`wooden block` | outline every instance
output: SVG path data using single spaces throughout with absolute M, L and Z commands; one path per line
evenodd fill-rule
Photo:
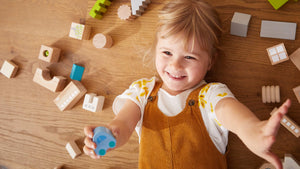
M 258 169 L 276 169 L 274 166 L 269 163 L 265 163 Z
M 53 79 L 50 75 L 50 71 L 47 69 L 45 69 L 37 68 L 33 78 L 33 81 L 42 86 L 48 89 L 53 92 L 55 92 L 63 90 L 66 85 L 67 79 L 65 77 L 61 76 L 54 76 Z
M 72 158 L 73 159 L 74 159 L 82 153 L 81 150 L 80 150 L 75 142 L 76 141 L 71 141 L 67 143 L 66 148 Z
M 104 13 L 106 13 L 107 9 L 107 7 L 111 5 L 111 1 L 107 0 L 97 0 L 93 7 L 89 13 L 89 15 L 93 18 L 98 19 L 102 19 Z
M 71 81 L 65 89 L 54 99 L 54 103 L 58 106 L 58 108 L 62 111 L 69 109 L 71 109 L 80 99 L 87 91 L 85 87 L 78 81 Z
M 59 48 L 51 47 L 43 45 L 41 45 L 39 56 L 38 58 L 42 60 L 47 62 L 52 63 L 58 62 L 60 55 L 61 50 Z
M 231 21 L 231 24 L 230 33 L 233 35 L 244 37 L 248 36 L 247 35 L 248 27 L 251 17 L 251 15 L 237 12 L 235 12 Z
M 8 78 L 13 78 L 15 76 L 18 69 L 18 66 L 14 63 L 11 61 L 5 60 L 2 66 L 0 71 L 2 74 Z
M 277 103 L 275 102 L 279 103 L 280 101 L 280 90 L 279 86 L 263 86 L 262 89 L 262 102 L 265 103 Z
M 151 1 L 149 0 L 131 0 L 132 14 L 136 16 L 141 16 L 141 14 L 145 11 L 143 10 L 147 7 L 150 2 L 151 4 Z
M 288 22 L 284 22 L 272 21 L 262 20 L 261 24 L 261 28 L 260 37 L 276 38 L 283 39 L 295 40 L 296 34 L 297 23 Z
M 292 120 L 288 117 L 289 116 L 284 115 L 281 121 L 281 124 L 293 134 L 298 138 L 300 135 L 300 129 L 299 125 L 298 125 Z M 272 110 L 271 115 L 275 113 L 276 110 L 277 112 L 277 108 L 276 107 Z
M 63 169 L 63 166 L 65 165 L 60 165 L 58 166 L 57 166 L 53 169 Z
M 89 111 L 96 112 L 102 111 L 104 103 L 105 97 L 103 96 L 96 96 L 96 94 L 92 93 L 88 93 L 90 94 L 86 94 L 84 99 L 83 108 L 84 109 Z
M 72 22 L 69 34 L 69 37 L 80 40 L 85 39 L 83 40 L 88 40 L 90 36 L 91 28 L 90 26 L 85 25 L 77 23 Z
M 71 79 L 81 81 L 83 74 L 85 68 L 81 66 L 74 64 L 73 63 L 72 70 L 70 76 Z
M 294 157 L 290 154 L 285 154 L 285 156 L 283 166 L 284 169 L 300 169 L 300 165 L 299 164 Z
M 121 5 L 118 9 L 118 17 L 122 20 L 132 20 L 136 18 L 137 17 L 133 16 L 131 11 L 130 6 L 126 5 Z
M 111 36 L 100 33 L 96 34 L 93 38 L 93 45 L 97 48 L 110 48 L 112 45 L 113 44 L 113 40 L 112 40 Z
M 298 69 L 300 72 L 300 48 L 299 48 L 289 56 L 291 60 L 295 65 Z
M 289 60 L 289 58 L 287 52 L 283 43 L 276 45 L 266 49 L 270 60 L 272 65 L 273 65 Z
M 300 104 L 300 86 L 293 88 L 294 94 L 295 94 L 298 101 Z
M 273 7 L 273 8 L 277 10 L 281 7 L 287 2 L 289 1 L 287 0 L 268 0 L 269 2 Z

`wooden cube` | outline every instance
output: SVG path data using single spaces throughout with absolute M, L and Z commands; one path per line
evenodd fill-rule
M 51 47 L 43 45 L 41 45 L 39 56 L 38 58 L 42 60 L 47 62 L 52 63 L 58 62 L 60 55 L 61 50 L 59 48 Z
M 13 78 L 15 76 L 18 69 L 18 66 L 14 63 L 11 61 L 5 60 L 2 66 L 0 71 L 2 74 L 8 78 Z
M 294 52 L 290 55 L 290 58 L 292 62 L 293 62 L 300 72 L 300 48 L 299 48 Z
M 293 88 L 293 90 L 299 103 L 300 103 L 300 86 Z
M 289 58 L 287 52 L 283 43 L 279 44 L 275 46 L 268 48 L 267 49 L 268 55 L 272 65 L 273 65 L 289 60 Z
M 81 24 L 72 22 L 69 34 L 69 37 L 80 40 L 88 40 L 90 36 L 91 28 L 92 27 Z
M 102 111 L 104 103 L 105 97 L 103 96 L 98 96 L 94 93 L 88 93 L 90 94 L 86 94 L 84 99 L 83 108 L 83 109 L 94 112 Z
M 237 12 L 235 12 L 231 21 L 231 23 L 230 34 L 238 36 L 245 37 L 247 36 L 248 27 L 251 17 L 251 15 Z
M 67 143 L 66 148 L 70 155 L 72 159 L 74 159 L 82 153 L 81 151 L 75 142 L 76 141 L 71 141 Z

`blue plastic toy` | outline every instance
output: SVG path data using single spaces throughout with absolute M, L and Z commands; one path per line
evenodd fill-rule
M 83 73 L 85 68 L 81 66 L 74 64 L 73 65 L 72 70 L 70 76 L 71 79 L 81 81 Z
M 97 145 L 96 149 L 94 150 L 97 155 L 104 156 L 109 148 L 114 148 L 116 145 L 116 140 L 110 130 L 104 127 L 98 127 L 94 129 L 94 133 L 93 142 L 95 142 Z

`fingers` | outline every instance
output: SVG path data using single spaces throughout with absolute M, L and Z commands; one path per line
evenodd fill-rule
M 266 160 L 269 161 L 272 165 L 276 167 L 276 169 L 282 169 L 282 163 L 280 159 L 274 154 L 270 152 L 266 152 L 262 157 Z
M 96 143 L 93 142 L 91 138 L 87 137 L 86 136 L 84 142 L 87 147 L 91 149 L 96 149 L 96 145 L 97 147 Z
M 285 115 L 288 111 L 288 110 L 291 105 L 291 100 L 289 99 L 287 99 L 280 107 L 277 112 L 282 114 Z
M 94 129 L 98 126 L 86 126 L 84 129 L 84 133 L 87 137 L 92 138 L 93 138 L 94 132 L 93 134 Z
M 96 155 L 93 149 L 90 148 L 86 146 L 84 146 L 83 149 L 84 153 L 94 159 L 98 159 L 102 157 L 97 155 Z

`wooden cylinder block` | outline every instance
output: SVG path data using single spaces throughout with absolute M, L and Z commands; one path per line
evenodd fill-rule
M 262 89 L 262 102 L 265 103 L 279 103 L 280 101 L 280 90 L 279 86 L 263 86 Z
M 136 16 L 132 15 L 132 12 L 130 6 L 126 5 L 121 5 L 118 9 L 118 17 L 122 20 L 132 20 L 136 18 Z
M 93 39 L 93 45 L 97 48 L 110 48 L 112 46 L 113 42 L 112 38 L 111 37 L 111 36 L 100 33 L 99 33 L 95 35 Z

